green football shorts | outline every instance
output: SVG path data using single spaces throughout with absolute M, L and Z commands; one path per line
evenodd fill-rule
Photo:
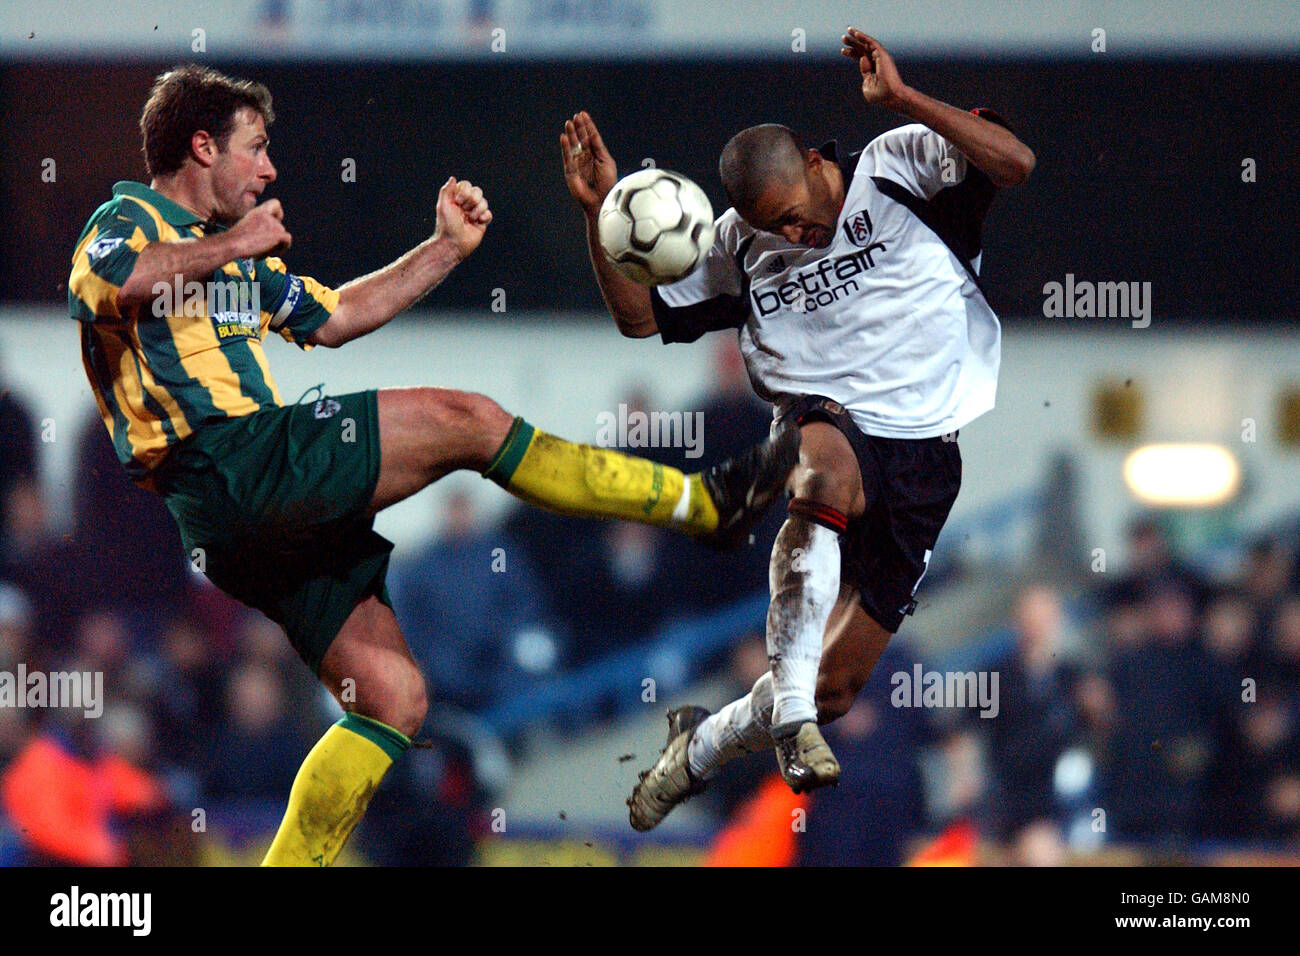
M 392 607 L 384 581 L 393 544 L 373 531 L 373 518 L 366 514 L 381 471 L 377 393 L 372 390 L 270 409 L 205 426 L 178 446 L 160 467 L 156 485 L 178 525 L 191 562 L 219 588 L 282 625 L 295 649 L 315 674 L 340 627 L 359 602 L 373 594 Z

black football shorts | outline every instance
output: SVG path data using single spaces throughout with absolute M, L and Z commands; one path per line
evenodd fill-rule
M 956 434 L 925 439 L 899 439 L 864 435 L 841 405 L 823 396 L 800 396 L 785 408 L 781 418 L 801 424 L 821 419 L 837 426 L 850 442 L 858 459 L 866 501 L 865 514 L 849 522 L 841 541 L 841 582 L 857 587 L 864 610 L 891 634 L 897 632 L 904 618 L 916 609 L 916 594 L 938 537 L 960 489 L 962 465 Z

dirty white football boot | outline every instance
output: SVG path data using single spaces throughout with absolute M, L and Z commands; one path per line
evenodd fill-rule
M 675 806 L 705 789 L 704 781 L 695 779 L 690 771 L 687 758 L 689 744 L 695 730 L 711 714 L 707 709 L 689 705 L 669 711 L 667 716 L 669 727 L 667 745 L 653 766 L 640 774 L 638 783 L 627 801 L 631 826 L 638 831 L 649 831 L 659 824 Z
M 841 768 L 833 753 L 825 741 L 816 723 L 809 721 L 786 728 L 773 728 L 772 733 L 778 763 L 782 777 L 795 794 L 806 793 L 825 786 L 838 784 Z

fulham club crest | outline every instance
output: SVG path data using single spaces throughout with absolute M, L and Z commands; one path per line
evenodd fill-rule
M 863 209 L 848 217 L 844 222 L 842 227 L 848 239 L 853 245 L 861 247 L 867 246 L 870 240 L 872 229 L 871 221 L 866 210 Z

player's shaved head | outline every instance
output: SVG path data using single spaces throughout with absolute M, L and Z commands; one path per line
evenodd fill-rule
M 728 142 L 719 161 L 720 176 L 731 204 L 744 220 L 756 229 L 782 235 L 791 243 L 822 247 L 831 244 L 844 198 L 843 175 L 837 163 L 826 159 L 816 150 L 806 148 L 799 136 L 787 127 L 776 124 L 765 124 L 744 129 Z
M 725 146 L 719 162 L 719 173 L 729 200 L 742 214 L 752 211 L 766 191 L 774 185 L 786 186 L 800 181 L 804 175 L 805 149 L 799 137 L 787 127 L 777 124 L 763 124 L 748 128 L 735 135 Z

